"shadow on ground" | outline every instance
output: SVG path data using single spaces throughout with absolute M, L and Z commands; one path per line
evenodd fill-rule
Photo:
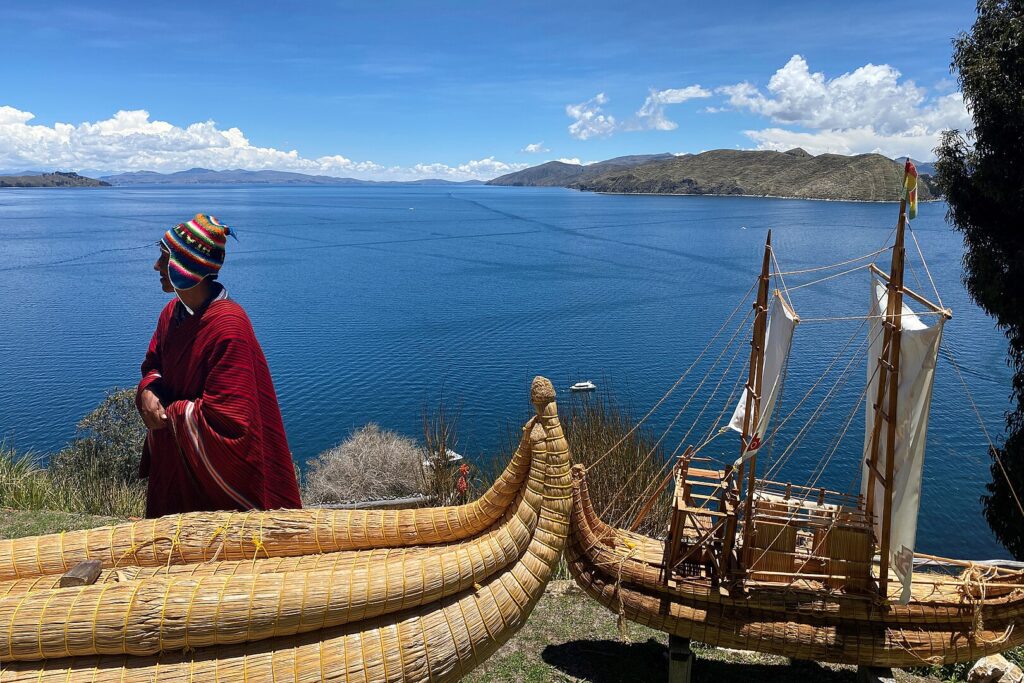
M 625 643 L 612 640 L 577 640 L 545 647 L 541 656 L 546 663 L 572 678 L 591 683 L 609 683 L 663 681 L 667 679 L 668 669 L 667 649 L 663 642 L 650 639 L 645 642 Z M 800 661 L 757 664 L 706 659 L 697 651 L 693 672 L 693 683 L 734 683 L 754 681 L 766 683 L 800 680 L 827 683 L 852 683 L 857 680 L 855 670 L 836 670 L 811 662 Z

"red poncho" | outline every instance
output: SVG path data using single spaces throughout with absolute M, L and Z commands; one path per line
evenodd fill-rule
M 175 298 L 163 309 L 144 361 L 136 399 L 146 387 L 156 392 L 166 409 L 169 427 L 149 431 L 143 450 L 140 474 L 148 477 L 147 517 L 199 510 L 240 510 L 302 507 L 295 472 L 267 362 L 243 308 L 222 294 L 194 315 L 188 315 Z

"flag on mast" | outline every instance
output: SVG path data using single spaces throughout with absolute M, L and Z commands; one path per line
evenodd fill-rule
M 912 220 L 916 218 L 918 205 L 918 173 L 916 168 L 908 156 L 905 166 L 905 174 L 903 187 L 907 208 L 907 217 Z

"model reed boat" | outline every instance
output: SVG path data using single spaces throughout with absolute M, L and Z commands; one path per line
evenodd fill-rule
M 622 617 L 669 633 L 715 645 L 814 660 L 872 666 L 915 666 L 971 660 L 1024 643 L 1024 572 L 914 553 L 929 406 L 942 329 L 951 312 L 904 286 L 907 199 L 901 205 L 888 273 L 870 262 L 851 268 L 850 263 L 875 257 L 889 248 L 834 266 L 871 274 L 870 312 L 863 319 L 868 376 L 861 398 L 805 482 L 774 481 L 772 475 L 806 432 L 806 424 L 766 473 L 758 473 L 758 452 L 768 450 L 775 434 L 767 429 L 782 390 L 794 331 L 800 321 L 789 299 L 783 276 L 823 271 L 832 266 L 785 273 L 777 265 L 768 235 L 753 309 L 750 361 L 735 384 L 744 391 L 727 425 L 713 424 L 706 440 L 665 464 L 672 470 L 629 510 L 613 525 L 603 522 L 588 496 L 585 468 L 573 468 L 573 512 L 567 559 L 576 582 L 590 595 Z M 866 413 L 863 456 L 856 468 L 861 483 L 849 491 L 827 490 L 817 484 L 863 401 Z M 654 539 L 635 532 L 670 481 L 675 483 L 666 538 Z M 740 432 L 739 459 L 709 457 L 711 441 L 729 431 Z M 811 422 L 822 413 L 856 364 L 851 359 L 811 416 Z M 908 163 L 906 187 L 916 188 L 916 173 Z M 783 287 L 768 296 L 771 277 Z M 828 368 L 843 367 L 842 350 Z M 911 197 L 911 218 L 916 212 L 916 197 Z M 910 301 L 923 311 L 914 314 Z
M 0 681 L 320 681 L 455 681 L 490 655 L 524 623 L 560 559 L 568 531 L 571 489 L 567 449 L 549 380 L 536 378 L 530 392 L 537 414 L 524 426 L 522 440 L 504 472 L 480 499 L 462 506 L 379 511 L 304 510 L 237 513 L 196 513 L 56 535 L 0 541 Z M 92 559 L 101 562 L 103 570 L 95 585 L 61 588 L 59 578 L 78 562 Z

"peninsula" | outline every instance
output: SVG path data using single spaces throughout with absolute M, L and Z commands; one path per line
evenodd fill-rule
M 879 154 L 848 156 L 833 154 L 811 155 L 799 147 L 786 152 L 762 151 L 714 150 L 694 155 L 656 155 L 652 158 L 625 157 L 587 166 L 550 162 L 491 180 L 490 185 L 556 186 L 595 192 L 642 194 L 734 195 L 868 201 L 895 201 L 899 199 L 902 177 L 902 163 Z M 920 200 L 934 199 L 926 175 L 922 175 Z
M 109 186 L 111 183 L 79 175 L 73 172 L 55 172 L 51 173 L 17 175 L 0 175 L 0 188 L 6 187 L 19 188 L 57 187 L 94 187 Z

